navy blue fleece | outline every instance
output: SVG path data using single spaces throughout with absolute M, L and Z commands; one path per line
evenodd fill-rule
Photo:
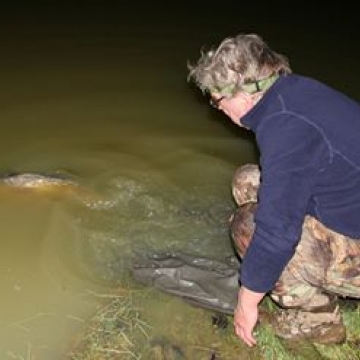
M 289 75 L 280 77 L 259 102 L 241 121 L 244 125 L 255 133 L 260 153 L 261 181 L 259 192 L 258 206 L 255 216 L 256 226 L 252 241 L 242 262 L 240 278 L 241 283 L 251 290 L 259 292 L 268 292 L 273 288 L 282 271 L 293 255 L 301 234 L 304 217 L 308 214 L 314 217 L 333 230 L 353 238 L 360 238 L 360 105 L 345 95 L 318 81 L 297 75 Z

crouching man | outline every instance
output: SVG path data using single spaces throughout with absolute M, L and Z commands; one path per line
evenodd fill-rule
M 303 224 L 301 237 L 293 256 L 282 272 L 280 277 L 269 294 L 272 300 L 279 305 L 279 310 L 272 322 L 273 327 L 277 335 L 286 339 L 300 339 L 305 338 L 322 344 L 340 343 L 345 340 L 346 333 L 337 302 L 338 297 L 347 297 L 360 299 L 360 241 L 356 240 L 333 231 L 311 216 L 306 216 Z M 232 189 L 233 195 L 238 207 L 231 219 L 231 235 L 240 258 L 244 258 L 253 238 L 255 224 L 258 196 L 258 191 L 261 177 L 259 167 L 254 164 L 247 164 L 238 168 L 233 178 Z M 241 311 L 241 303 L 239 302 L 236 311 Z

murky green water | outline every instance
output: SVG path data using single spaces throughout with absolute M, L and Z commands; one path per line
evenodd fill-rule
M 134 252 L 144 252 L 156 249 L 180 249 L 211 256 L 217 256 L 231 252 L 226 220 L 233 206 L 230 190 L 231 177 L 236 166 L 255 159 L 256 155 L 251 136 L 229 124 L 224 117 L 208 107 L 200 95 L 186 83 L 186 63 L 188 59 L 196 59 L 203 44 L 210 44 L 239 31 L 252 31 L 255 23 L 245 16 L 242 20 L 226 9 L 221 23 L 214 12 L 192 17 L 186 6 L 170 11 L 148 8 L 141 12 L 122 8 L 118 3 L 99 8 L 64 5 L 56 7 L 25 7 L 2 12 L 0 32 L 0 135 L 0 172 L 49 172 L 60 170 L 76 176 L 82 189 L 96 194 L 96 199 L 82 202 L 81 197 L 61 190 L 45 193 L 2 189 L 0 193 L 0 285 L 2 289 L 0 300 L 0 359 L 60 359 L 68 348 L 73 337 L 96 310 L 100 296 L 109 292 L 127 278 L 130 259 Z M 302 67 L 301 50 L 292 48 L 292 40 L 275 36 L 282 34 L 282 28 L 265 27 L 262 22 L 259 27 L 269 32 L 288 51 L 294 53 L 298 67 Z M 337 82 L 346 90 L 351 91 L 349 82 L 321 66 L 312 70 Z M 303 57 L 304 63 L 310 65 L 310 58 Z M 305 43 L 309 40 L 305 35 L 299 38 Z M 317 54 L 321 61 L 326 52 Z

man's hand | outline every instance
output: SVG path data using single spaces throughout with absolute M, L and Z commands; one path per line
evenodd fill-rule
M 237 306 L 234 312 L 234 320 L 235 332 L 238 337 L 244 341 L 247 345 L 251 347 L 256 345 L 256 340 L 253 334 L 254 327 L 257 323 L 258 319 L 258 305 L 265 295 L 265 293 L 260 293 L 254 292 L 242 286 L 238 293 L 238 299 Z

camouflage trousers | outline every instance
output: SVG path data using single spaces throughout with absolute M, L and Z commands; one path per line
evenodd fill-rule
M 276 303 L 285 308 L 297 308 L 307 311 L 316 310 L 328 305 L 337 296 L 343 297 L 360 298 L 360 239 L 353 239 L 342 235 L 328 228 L 313 217 L 307 216 L 303 222 L 302 235 L 294 255 L 283 271 L 270 296 Z M 239 256 L 243 257 L 250 242 L 255 228 L 254 217 L 257 204 L 257 191 L 259 186 L 260 174 L 258 166 L 253 164 L 247 164 L 237 169 L 233 178 L 232 189 L 234 198 L 239 206 L 231 218 L 231 234 Z

